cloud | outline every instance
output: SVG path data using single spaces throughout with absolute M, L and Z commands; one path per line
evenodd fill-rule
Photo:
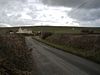
M 4 23 L 5 25 L 4 26 L 8 24 L 13 25 L 11 26 L 21 25 L 25 25 L 30 24 L 28 25 L 32 24 L 30 25 L 37 24 L 42 24 L 47 25 L 45 24 L 51 25 L 49 24 L 53 25 L 56 24 L 60 25 L 64 25 L 68 26 L 66 25 L 80 26 L 78 25 L 83 26 L 81 25 L 86 26 L 86 25 L 89 26 L 99 26 L 100 22 L 99 23 L 100 19 L 100 13 L 99 15 L 100 9 L 100 0 L 0 0 L 0 23 L 2 24 Z
M 47 5 L 56 6 L 64 6 L 74 8 L 80 7 L 81 8 L 87 8 L 85 9 L 90 8 L 100 8 L 100 0 L 42 0 L 43 3 Z
M 11 24 L 15 23 L 20 16 L 21 16 L 21 11 L 22 13 L 24 6 L 25 8 L 25 4 L 26 0 L 16 0 L 18 1 L 14 0 L 0 0 L 0 10 L 1 8 L 0 15 L 0 19 L 1 17 L 0 22 L 0 23 L 4 23 Z
M 51 24 L 53 23 L 66 24 L 66 22 L 71 22 L 73 20 L 69 18 L 68 19 L 67 12 L 68 12 L 72 9 L 71 8 L 63 7 L 58 7 L 60 8 L 56 7 L 48 6 L 41 4 L 43 3 L 39 3 L 39 1 L 35 0 L 33 1 L 31 0 L 24 3 L 21 2 L 23 1 L 18 1 L 14 0 L 14 2 L 13 4 L 13 0 L 12 0 L 7 3 L 6 4 L 5 0 L 4 1 L 5 3 L 4 7 L 2 9 L 1 7 L 0 15 L 1 19 L 0 20 L 1 23 L 5 23 L 10 24 L 14 26 L 15 23 L 15 25 L 18 24 L 33 24 L 40 21 L 40 22 L 44 22 L 47 23 L 47 22 Z M 67 18 L 67 21 L 66 20 Z
M 53 6 L 51 5 L 56 6 L 64 6 L 71 7 L 78 6 L 76 5 L 80 3 L 84 1 L 82 0 L 42 0 L 43 3 L 49 5 Z
M 100 8 L 98 9 L 77 9 L 77 11 L 71 11 L 69 14 L 69 16 L 78 20 L 85 21 L 89 21 L 93 20 L 98 19 L 100 18 L 100 13 L 99 15 L 100 9 Z
M 92 21 L 78 21 L 76 22 L 80 25 L 78 26 L 87 27 L 100 27 L 100 20 L 96 20 Z
M 80 25 L 84 25 L 87 26 L 85 25 L 90 26 L 100 26 L 100 16 L 99 11 L 100 13 L 100 8 L 96 8 L 98 9 L 78 9 L 75 11 L 72 10 L 68 15 L 70 16 L 68 17 L 70 17 L 77 20 L 78 23 L 80 23 Z

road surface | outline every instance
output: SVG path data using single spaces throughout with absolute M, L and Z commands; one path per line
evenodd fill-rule
M 88 60 L 82 58 L 71 54 L 66 52 L 61 51 L 63 50 L 56 49 L 44 44 L 39 42 L 35 40 L 30 37 L 26 37 L 26 42 L 28 47 L 33 49 L 32 52 L 34 59 L 37 64 L 37 67 L 40 74 L 38 75 L 100 75 L 100 65 L 92 62 Z

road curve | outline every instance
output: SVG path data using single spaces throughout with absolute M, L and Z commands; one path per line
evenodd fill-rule
M 35 61 L 37 64 L 38 69 L 40 73 L 40 75 L 100 75 L 100 65 L 92 62 L 90 61 L 79 57 L 66 52 L 61 51 L 63 50 L 56 49 L 44 44 L 39 42 L 35 40 L 30 37 L 26 37 L 26 43 L 28 47 L 33 49 L 32 53 Z

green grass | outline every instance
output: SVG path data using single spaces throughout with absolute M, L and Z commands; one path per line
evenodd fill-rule
M 99 28 L 93 27 L 95 28 L 91 27 L 74 27 L 60 26 L 38 26 L 30 28 L 31 29 L 34 31 L 44 31 L 56 33 L 80 33 L 81 29 L 88 29 L 93 30 L 98 33 L 100 32 L 100 28 L 98 27 Z
M 61 26 L 29 26 L 27 27 L 22 27 L 20 28 L 25 29 L 32 30 L 34 32 L 40 31 L 44 31 L 56 33 L 80 33 L 80 30 L 83 29 L 91 29 L 95 31 L 96 33 L 100 33 L 100 27 L 73 27 Z M 19 27 L 11 27 L 7 28 L 8 27 L 4 28 L 0 28 L 0 32 L 1 34 L 10 30 L 15 31 L 17 31 Z M 73 29 L 74 28 L 74 31 Z
M 74 30 L 73 31 L 71 26 L 71 28 L 69 27 L 33 27 L 32 30 L 35 31 L 44 31 L 56 33 L 78 33 L 79 31 L 79 29 Z
M 67 46 L 55 44 L 42 39 L 38 39 L 34 38 L 35 39 L 38 41 L 39 41 L 46 44 L 55 48 L 60 49 L 64 51 L 70 52 L 71 53 L 75 53 L 76 54 L 77 53 L 78 56 L 80 54 L 76 52 L 78 52 L 81 50 L 78 48 L 75 48 Z M 82 53 L 80 55 L 82 54 L 83 55 L 85 54 L 83 52 L 79 52 Z M 76 49 L 77 51 L 74 50 Z

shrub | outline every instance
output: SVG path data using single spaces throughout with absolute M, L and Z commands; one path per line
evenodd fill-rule
M 0 63 L 0 70 L 3 69 L 8 73 L 7 75 L 19 75 L 19 74 L 15 74 L 17 73 L 16 72 L 20 73 L 21 74 L 20 75 L 21 75 L 23 75 L 19 72 L 25 72 L 23 71 L 31 72 L 33 68 L 33 63 L 34 65 L 33 61 L 32 56 L 29 49 L 27 47 L 25 42 L 25 38 L 23 36 L 19 35 L 12 34 L 14 35 L 4 35 L 0 36 L 0 58 L 5 59 L 5 61 L 1 63 L 1 62 L 0 60 L 1 65 Z
M 40 35 L 42 39 L 46 39 L 47 37 L 52 35 L 54 33 L 50 32 L 41 32 L 41 35 Z
M 93 34 L 95 32 L 93 30 L 83 29 L 82 28 L 81 33 L 89 34 Z

